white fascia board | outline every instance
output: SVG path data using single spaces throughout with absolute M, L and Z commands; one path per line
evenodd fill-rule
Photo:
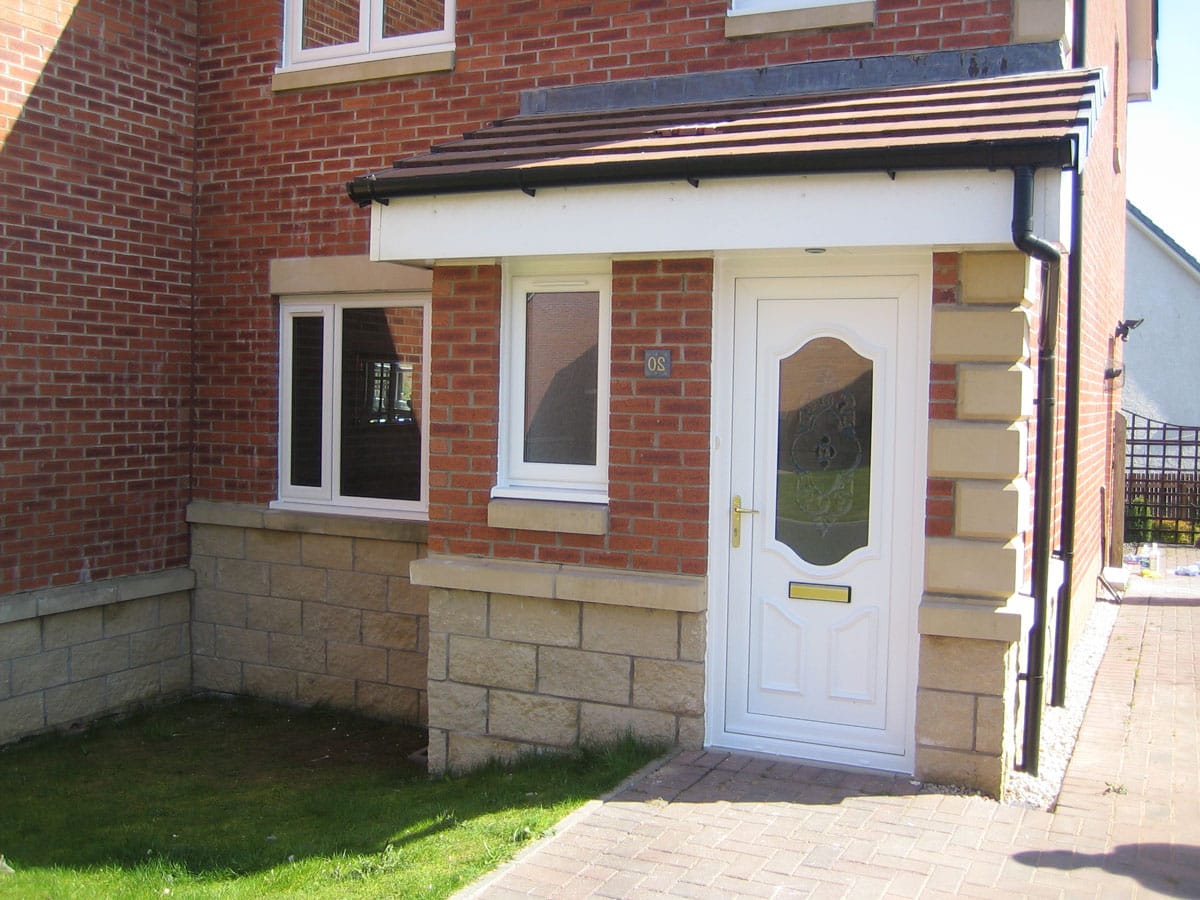
M 588 254 L 630 254 L 806 248 L 964 247 L 1011 244 L 1013 173 L 1008 170 L 955 170 L 922 172 L 868 173 L 705 179 L 696 188 L 685 181 L 541 188 L 532 197 L 515 190 L 396 198 L 373 209 L 371 259 L 421 263 L 486 258 Z M 1065 203 L 1070 180 L 1059 170 L 1040 170 L 1035 181 L 1035 233 L 1053 243 L 1064 243 L 1069 227 Z

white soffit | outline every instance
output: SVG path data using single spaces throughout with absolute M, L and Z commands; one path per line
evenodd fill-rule
M 913 172 L 813 175 L 704 179 L 695 187 L 685 181 L 541 188 L 533 197 L 514 190 L 392 198 L 388 205 L 373 204 L 371 259 L 419 263 L 498 257 L 740 250 L 770 250 L 809 247 L 849 248 L 1011 245 L 1013 173 L 1008 169 Z M 1061 171 L 1040 169 L 1035 180 L 1035 233 L 1051 242 L 1064 243 L 1069 227 L 1064 199 L 1068 180 Z

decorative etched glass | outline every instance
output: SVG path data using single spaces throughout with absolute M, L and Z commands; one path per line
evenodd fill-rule
M 779 363 L 779 417 L 775 537 L 809 564 L 825 566 L 837 563 L 855 550 L 868 545 L 869 533 L 873 364 L 840 339 L 824 337 L 812 340 Z

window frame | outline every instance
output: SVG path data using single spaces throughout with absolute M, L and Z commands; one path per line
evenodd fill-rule
M 308 295 L 294 299 L 280 298 L 279 310 L 278 471 L 277 498 L 269 506 L 294 510 L 427 520 L 429 504 L 429 435 L 432 298 L 428 293 L 374 293 L 368 295 Z M 422 385 L 419 411 L 415 411 L 420 435 L 419 500 L 399 500 L 341 495 L 342 373 L 343 312 L 350 309 L 380 309 L 397 307 L 422 309 Z M 292 322 L 297 318 L 323 317 L 322 408 L 325 412 L 321 427 L 321 487 L 291 484 L 290 479 L 292 436 Z
M 304 0 L 284 0 L 284 22 L 282 48 L 282 64 L 277 71 L 284 72 L 424 54 L 455 51 L 455 32 L 456 0 L 444 0 L 444 14 L 443 25 L 439 30 L 392 37 L 375 37 L 375 24 L 383 21 L 383 8 L 385 0 L 358 0 L 359 8 L 358 41 L 338 45 L 303 49 Z
M 509 273 L 502 301 L 501 338 L 500 417 L 497 482 L 491 493 L 494 498 L 538 499 L 588 503 L 608 503 L 609 423 L 611 379 L 612 278 L 609 272 L 599 273 L 590 269 L 534 273 Z M 524 461 L 525 424 L 526 328 L 525 305 L 521 300 L 529 293 L 550 293 L 556 290 L 563 293 L 595 292 L 598 296 L 596 463 L 592 466 L 557 463 L 532 463 Z

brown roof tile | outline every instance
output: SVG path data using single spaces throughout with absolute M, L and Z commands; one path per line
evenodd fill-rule
M 393 168 L 354 179 L 348 186 L 351 197 L 362 204 L 395 196 L 416 196 L 455 192 L 653 180 L 823 172 L 978 167 L 994 168 L 1023 165 L 1064 167 L 1082 165 L 1080 146 L 1097 114 L 1102 90 L 1098 71 L 1070 71 L 872 90 L 580 113 L 521 116 L 500 120 L 460 139 L 435 146 L 429 153 L 398 161 Z

